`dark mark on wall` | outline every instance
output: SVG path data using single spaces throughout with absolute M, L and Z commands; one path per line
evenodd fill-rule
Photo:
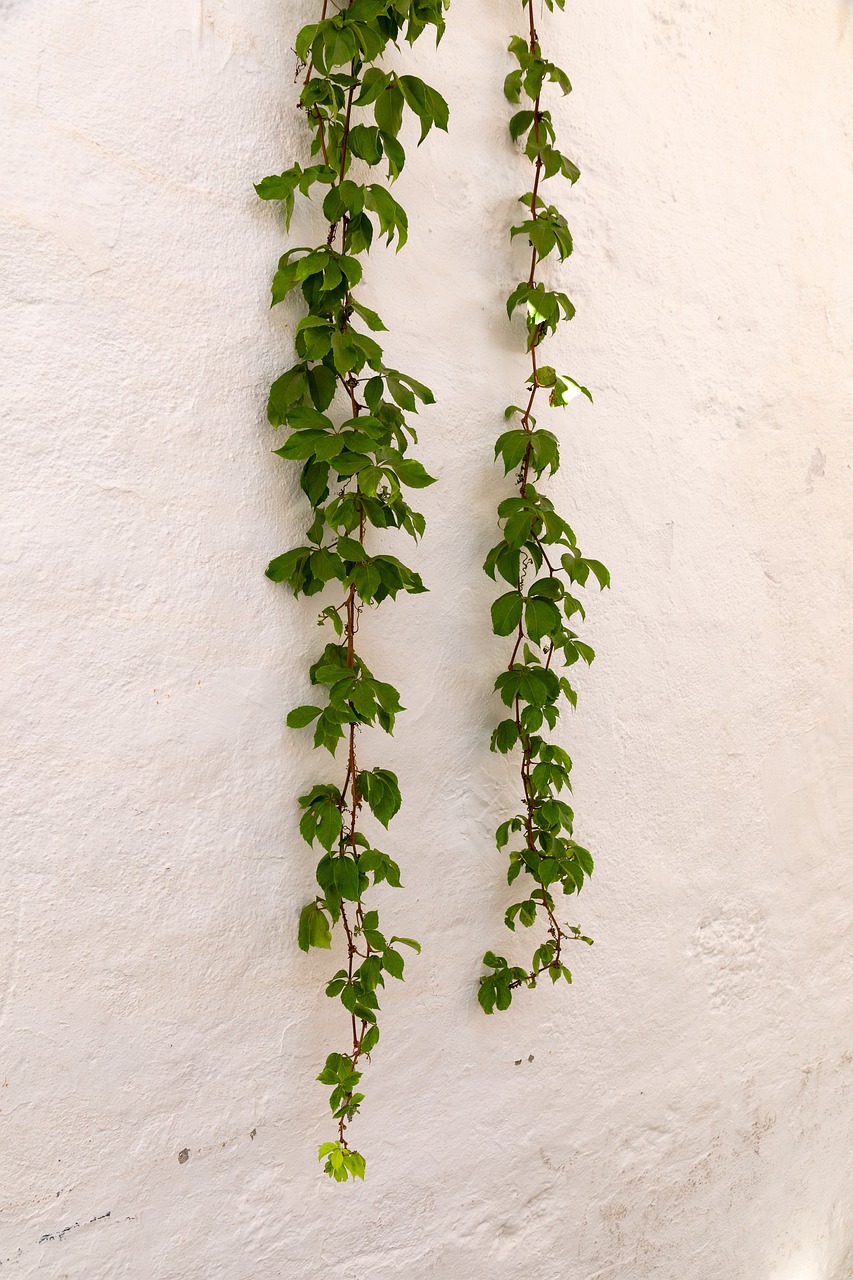
M 41 1236 L 38 1242 L 40 1244 L 50 1241 L 61 1240 L 71 1231 L 82 1226 L 78 1221 L 64 1228 L 54 1234 L 48 1232 Z M 97 1215 L 82 1225 L 89 1225 L 111 1217 L 111 1210 L 106 1213 L 101 1215 Z
M 54 1234 L 48 1232 L 41 1236 L 38 1243 L 55 1242 L 62 1239 L 67 1232 L 79 1227 L 85 1227 L 111 1218 L 113 1223 L 138 1221 L 139 1214 L 128 1215 L 122 1219 L 112 1218 L 112 1210 L 100 1215 L 97 1215 L 86 1222 L 73 1224 Z M 26 1250 L 20 1247 L 13 1254 L 8 1256 L 4 1259 L 0 1258 L 0 1270 L 7 1264 L 19 1263 Z M 21 1273 L 16 1270 L 16 1275 Z
M 178 1153 L 178 1160 L 181 1165 L 187 1162 L 189 1158 L 189 1150 L 185 1148 Z
M 253 1128 L 250 1132 L 249 1137 L 250 1135 L 250 1139 L 254 1139 L 257 1133 L 257 1129 Z

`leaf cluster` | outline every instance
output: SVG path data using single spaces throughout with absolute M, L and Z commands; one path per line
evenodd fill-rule
M 506 911 L 505 924 L 512 931 L 544 922 L 547 936 L 535 949 L 529 966 L 513 966 L 503 957 L 487 951 L 483 962 L 492 972 L 480 978 L 479 1000 L 486 1013 L 509 1008 L 515 988 L 533 987 L 541 974 L 571 982 L 571 973 L 562 960 L 567 941 L 591 942 L 578 927 L 561 924 L 555 891 L 563 897 L 578 893 L 594 867 L 592 853 L 573 839 L 574 813 L 569 804 L 572 762 L 566 750 L 546 737 L 558 724 L 564 699 L 574 708 L 578 695 L 564 671 L 580 660 L 591 664 L 595 653 L 574 628 L 586 613 L 577 593 L 592 577 L 602 590 L 610 585 L 609 572 L 601 562 L 583 555 L 571 527 L 537 485 L 545 474 L 554 475 L 560 466 L 560 441 L 552 430 L 538 426 L 533 406 L 543 391 L 551 407 L 564 407 L 579 393 L 592 400 L 588 387 L 538 360 L 538 346 L 576 313 L 568 294 L 537 279 L 538 265 L 553 253 L 562 262 L 572 253 L 572 237 L 564 214 L 541 197 L 541 183 L 558 175 L 574 183 L 579 175 L 578 167 L 558 149 L 551 115 L 539 102 L 544 85 L 550 84 L 566 95 L 572 88 L 566 72 L 542 55 L 534 24 L 531 0 L 526 0 L 530 37 L 513 37 L 508 48 L 517 65 L 506 77 L 504 94 L 518 108 L 508 126 L 513 141 L 521 142 L 534 171 L 533 187 L 519 199 L 530 215 L 510 229 L 510 238 L 525 235 L 531 250 L 530 274 L 513 289 L 506 303 L 510 320 L 520 308 L 526 319 L 526 347 L 531 363 L 526 406 L 510 405 L 504 414 L 509 425 L 496 440 L 495 453 L 507 474 L 515 473 L 518 493 L 498 504 L 500 538 L 486 558 L 485 571 L 495 581 L 502 580 L 509 587 L 491 604 L 492 629 L 497 636 L 515 638 L 509 662 L 494 685 L 509 714 L 494 728 L 491 749 L 502 754 L 518 753 L 522 809 L 497 827 L 496 845 L 508 855 L 507 881 L 512 886 L 524 873 L 527 889 Z M 562 0 L 546 0 L 549 9 L 562 8 Z
M 318 1079 L 330 1089 L 330 1107 L 338 1129 L 337 1140 L 322 1144 L 319 1155 L 326 1173 L 337 1182 L 364 1176 L 364 1158 L 349 1147 L 345 1133 L 361 1104 L 362 1065 L 379 1041 L 379 995 L 387 976 L 404 979 L 403 946 L 420 950 L 414 939 L 386 935 L 366 896 L 379 882 L 400 888 L 400 866 L 362 830 L 365 813 L 386 829 L 402 803 L 397 777 L 388 769 L 360 767 L 356 735 L 373 726 L 390 734 L 403 707 L 398 689 L 373 674 L 354 646 L 362 614 L 403 593 L 418 594 L 426 589 L 418 573 L 392 554 L 374 552 L 369 544 L 370 530 L 400 530 L 417 542 L 424 532 L 424 516 L 410 504 L 409 493 L 435 481 L 409 452 L 418 439 L 411 417 L 435 399 L 427 386 L 387 363 L 380 340 L 387 326 L 361 295 L 364 259 L 379 239 L 399 251 L 408 240 L 408 216 L 391 189 L 405 164 L 404 127 L 407 117 L 417 124 L 420 144 L 433 129 L 448 129 L 448 106 L 440 94 L 418 77 L 396 71 L 387 56 L 405 40 L 411 43 L 431 27 L 441 39 L 448 0 L 354 0 L 299 31 L 294 49 L 306 73 L 297 102 L 311 130 L 311 163 L 295 163 L 255 184 L 260 199 L 279 204 L 288 231 L 298 195 L 321 205 L 327 229 L 321 244 L 287 247 L 272 280 L 271 307 L 298 299 L 301 313 L 294 330 L 295 360 L 272 383 L 266 412 L 271 425 L 287 434 L 276 455 L 299 466 L 300 485 L 310 511 L 303 541 L 271 559 L 266 572 L 271 581 L 286 584 L 294 595 L 321 597 L 318 621 L 335 635 L 310 665 L 309 679 L 318 697 L 293 709 L 286 720 L 291 729 L 312 728 L 314 744 L 335 756 L 343 741 L 346 761 L 343 780 L 318 783 L 300 798 L 302 838 L 321 852 L 315 873 L 319 892 L 300 912 L 297 941 L 302 950 L 331 950 L 337 925 L 343 931 L 347 960 L 326 983 L 326 995 L 341 1003 L 353 1036 L 349 1051 L 330 1053 Z

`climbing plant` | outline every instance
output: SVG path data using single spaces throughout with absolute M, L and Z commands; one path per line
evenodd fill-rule
M 394 556 L 370 550 L 370 529 L 399 530 L 417 540 L 424 531 L 424 517 L 410 506 L 403 490 L 433 484 L 422 464 L 407 455 L 417 436 L 408 416 L 434 399 L 426 385 L 388 365 L 376 335 L 386 330 L 381 318 L 355 293 L 362 280 L 364 258 L 377 235 L 402 249 L 408 230 L 407 215 L 389 190 L 407 158 L 401 140 L 407 111 L 417 119 L 422 142 L 433 126 L 446 130 L 449 112 L 443 97 L 420 79 L 387 66 L 389 47 L 418 39 L 428 27 L 442 37 L 448 0 L 354 0 L 343 7 L 324 0 L 318 21 L 301 28 L 294 44 L 302 80 L 299 104 L 312 135 L 310 165 L 295 165 L 255 186 L 260 198 L 282 203 L 288 231 L 297 192 L 321 205 L 325 226 L 320 244 L 287 248 L 272 281 L 272 306 L 298 289 L 307 310 L 295 327 L 296 362 L 271 384 L 268 421 L 290 431 L 277 455 L 301 463 L 301 487 L 311 510 L 304 543 L 273 559 L 266 572 L 273 581 L 286 583 L 295 595 L 324 596 L 317 621 L 334 633 L 308 671 L 321 701 L 292 709 L 286 721 L 294 729 L 314 725 L 314 746 L 343 754 L 339 777 L 315 785 L 300 797 L 302 837 L 321 852 L 316 874 L 319 891 L 300 913 L 298 946 L 329 949 L 337 925 L 342 932 L 346 960 L 325 985 L 326 994 L 343 1005 L 349 1028 L 349 1044 L 328 1056 L 318 1078 L 328 1089 L 337 1134 L 318 1149 L 326 1173 L 337 1181 L 364 1176 L 365 1158 L 349 1145 L 348 1129 L 360 1107 L 362 1068 L 379 1041 L 379 993 L 387 977 L 403 979 L 403 946 L 419 950 L 417 941 L 381 931 L 378 911 L 367 903 L 370 889 L 381 882 L 400 887 L 399 862 L 377 848 L 365 810 L 385 829 L 402 804 L 397 776 L 388 769 L 359 762 L 360 729 L 375 725 L 391 734 L 401 703 L 397 688 L 375 676 L 355 648 L 363 613 L 402 593 L 424 592 L 420 576 Z
M 591 943 L 578 926 L 564 924 L 555 894 L 575 895 L 593 870 L 593 855 L 573 839 L 573 811 L 562 794 L 571 791 L 571 760 L 565 749 L 545 736 L 558 722 L 562 697 L 575 707 L 578 695 L 567 677 L 554 668 L 594 659 L 594 651 L 572 630 L 576 615 L 586 616 L 573 591 L 595 578 L 602 589 L 610 583 L 605 565 L 581 555 L 573 530 L 538 486 L 545 472 L 552 476 L 560 466 L 559 441 L 553 432 L 538 425 L 534 410 L 545 396 L 551 407 L 564 407 L 578 393 L 593 399 L 587 387 L 539 360 L 541 343 L 576 313 L 568 295 L 540 279 L 540 264 L 554 255 L 561 263 L 572 253 L 572 238 L 565 216 L 542 196 L 543 181 L 561 176 L 572 184 L 580 177 L 576 164 L 558 148 L 551 113 L 541 105 L 546 83 L 567 95 L 572 89 L 566 72 L 543 55 L 535 23 L 533 0 L 523 0 L 529 30 L 510 39 L 509 50 L 517 65 L 505 78 L 505 97 L 518 108 L 509 121 L 510 134 L 532 165 L 532 188 L 519 198 L 526 211 L 509 235 L 526 237 L 530 250 L 529 272 L 507 298 L 509 320 L 520 310 L 526 321 L 526 349 L 531 364 L 522 405 L 509 405 L 504 416 L 511 425 L 497 439 L 494 456 L 516 477 L 517 493 L 503 500 L 497 509 L 502 537 L 489 553 L 484 568 L 493 580 L 503 579 L 511 587 L 491 605 L 492 628 L 498 636 L 514 636 L 510 659 L 494 684 L 509 713 L 496 727 L 491 742 L 493 751 L 516 754 L 520 770 L 521 811 L 497 827 L 497 849 L 509 848 L 508 884 L 525 875 L 523 897 L 508 908 L 505 918 L 507 928 L 543 926 L 545 932 L 527 965 L 510 965 L 505 957 L 486 951 L 483 964 L 492 972 L 480 978 L 479 1001 L 486 1013 L 508 1008 L 517 987 L 534 987 L 543 975 L 572 982 L 563 951 L 570 940 Z M 563 9 L 565 0 L 544 0 L 548 10 Z

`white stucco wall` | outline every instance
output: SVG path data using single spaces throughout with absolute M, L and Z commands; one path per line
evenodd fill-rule
M 330 958 L 296 950 L 295 913 L 312 891 L 313 859 L 297 837 L 295 795 L 328 767 L 282 719 L 304 694 L 315 612 L 263 578 L 265 562 L 296 539 L 305 515 L 263 415 L 266 387 L 288 359 L 294 311 L 268 313 L 268 279 L 286 236 L 250 183 L 304 154 L 304 124 L 293 110 L 293 30 L 316 11 L 308 0 L 0 0 L 2 473 L 4 822 L 0 960 L 0 1275 L 103 1280 L 367 1280 L 849 1280 L 853 1273 L 853 843 L 851 414 L 853 321 L 853 4 L 848 0 L 643 0 L 571 7 L 542 26 L 576 93 L 556 111 L 585 177 L 570 199 L 577 249 L 566 278 L 580 315 L 558 346 L 597 396 L 560 419 L 566 465 L 552 488 L 589 550 L 612 566 L 615 590 L 591 603 L 588 637 L 600 652 L 565 735 L 574 756 L 578 828 L 599 861 L 578 915 L 598 943 L 577 957 L 575 987 L 535 992 L 491 1020 L 474 1003 L 483 949 L 512 947 L 492 830 L 508 803 L 512 769 L 486 750 L 498 706 L 488 691 L 507 649 L 486 627 L 492 588 L 480 569 L 502 480 L 490 463 L 492 441 L 525 369 L 501 309 L 523 256 L 504 232 L 527 171 L 505 143 L 504 46 L 521 13 L 509 0 L 455 0 L 445 44 L 407 55 L 450 99 L 453 130 L 414 153 L 400 186 L 413 234 L 400 257 L 374 251 L 366 289 L 391 326 L 390 352 L 435 388 L 440 404 L 422 417 L 422 457 L 443 482 L 423 495 L 431 527 L 417 561 L 433 593 L 386 608 L 363 628 L 366 652 L 412 707 L 389 744 L 380 733 L 363 749 L 400 773 L 407 803 L 392 829 L 407 889 L 387 902 L 398 927 L 425 942 L 404 986 L 391 990 L 356 1137 L 369 1162 L 367 1183 L 336 1188 L 320 1175 L 314 1149 L 328 1133 L 325 1090 L 312 1079 L 343 1023 L 320 989 Z

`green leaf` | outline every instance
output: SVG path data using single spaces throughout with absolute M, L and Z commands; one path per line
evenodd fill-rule
M 353 302 L 353 310 L 365 323 L 370 330 L 374 332 L 386 331 L 386 326 L 377 313 L 359 303 Z
M 609 570 L 599 561 L 585 557 L 586 564 L 595 576 L 599 583 L 600 589 L 609 588 L 611 584 L 611 580 Z
M 339 806 L 340 796 L 336 788 L 327 788 L 314 789 L 309 795 L 301 798 L 300 803 L 306 810 L 300 823 L 300 830 L 307 843 L 312 844 L 315 839 L 328 851 L 332 850 L 338 841 L 342 830 L 342 819 Z
M 418 117 L 421 125 L 421 132 L 419 143 L 423 141 L 432 126 L 447 131 L 449 115 L 447 103 L 440 94 L 418 78 L 410 75 L 404 75 L 397 78 L 405 102 Z
M 409 387 L 416 398 L 426 404 L 430 405 L 435 403 L 434 395 L 430 389 L 410 375 L 395 371 L 398 379 Z
M 478 992 L 478 1000 L 486 1014 L 492 1014 L 495 1006 L 495 982 L 493 977 L 481 977 Z
M 590 646 L 578 640 L 574 640 L 574 647 L 589 666 L 595 658 L 595 652 Z
M 278 426 L 287 420 L 288 411 L 292 405 L 301 403 L 307 391 L 307 384 L 304 367 L 297 365 L 286 372 L 271 385 L 267 409 L 268 419 L 273 426 Z
M 594 866 L 594 861 L 591 853 L 586 849 L 577 845 L 574 848 L 574 856 L 582 868 L 585 874 L 589 876 L 593 874 Z
M 525 430 L 517 429 L 503 433 L 495 443 L 495 457 L 502 456 L 506 474 L 518 466 L 525 454 L 532 438 Z
M 560 408 L 565 405 L 578 394 L 583 394 L 592 404 L 593 400 L 592 394 L 589 389 L 576 381 L 568 375 L 562 374 L 557 380 L 549 398 L 549 403 Z M 571 392 L 569 387 L 574 388 Z
M 512 514 L 507 521 L 504 530 L 505 539 L 511 548 L 520 549 L 530 536 L 535 520 L 535 515 L 525 509 Z
M 394 136 L 383 131 L 380 136 L 388 167 L 388 176 L 391 181 L 395 180 L 403 170 L 405 162 L 405 153 L 403 147 Z
M 345 1155 L 345 1161 L 350 1175 L 354 1178 L 364 1179 L 366 1164 L 364 1159 L 358 1151 L 348 1150 Z
M 324 1171 L 337 1182 L 345 1182 L 351 1177 L 364 1179 L 366 1165 L 363 1157 L 356 1151 L 344 1146 L 339 1142 L 326 1142 L 319 1147 L 318 1160 L 324 1162 Z M 361 1100 L 362 1095 L 354 1094 L 351 1101 Z
M 518 626 L 521 619 L 523 602 L 521 594 L 517 591 L 512 591 L 498 598 L 491 606 L 491 615 L 494 634 L 500 635 L 510 635 Z
M 508 74 L 504 82 L 504 92 L 507 99 L 513 103 L 517 103 L 520 97 L 522 81 L 522 72 L 519 68 Z
M 362 770 L 359 776 L 359 790 L 377 820 L 386 828 L 401 806 L 401 796 L 396 775 L 388 770 L 376 769 L 371 771 Z
M 298 933 L 298 944 L 301 950 L 306 952 L 312 947 L 323 949 L 331 949 L 331 933 L 326 915 L 320 906 L 315 902 L 304 907 L 300 915 Z
M 383 968 L 393 977 L 403 981 L 404 967 L 404 959 L 399 953 L 388 947 L 383 953 L 382 960 Z
M 324 433 L 319 433 L 312 430 L 298 432 L 291 436 L 282 447 L 273 451 L 277 456 L 293 460 L 304 459 L 314 456 L 318 446 L 324 444 Z
M 298 707 L 290 711 L 286 720 L 287 726 L 291 728 L 301 728 L 306 726 L 314 720 L 320 713 L 321 709 L 317 707 L 307 705 Z
M 346 224 L 345 245 L 347 251 L 356 254 L 369 251 L 373 237 L 373 225 L 369 217 L 364 213 L 359 213 L 351 216 Z
M 383 154 L 383 147 L 378 127 L 358 124 L 351 128 L 349 135 L 349 147 L 353 154 L 372 166 L 379 163 Z
M 544 637 L 549 636 L 561 629 L 561 619 L 559 610 L 554 603 L 542 597 L 535 597 L 528 600 L 525 609 L 525 625 L 527 633 L 534 642 L 538 644 Z
M 397 404 L 405 411 L 416 412 L 416 405 L 415 398 L 411 390 L 402 384 L 400 379 L 389 371 L 386 375 L 386 386 L 389 393 Z
M 512 999 L 512 992 L 508 982 L 504 983 L 496 983 L 496 999 L 495 1003 L 498 1010 L 502 1011 L 510 1007 Z
M 509 125 L 511 137 L 515 141 L 532 126 L 534 119 L 534 113 L 529 110 L 523 110 L 514 114 L 511 119 Z
M 368 560 L 368 556 L 362 544 L 355 540 L 345 536 L 339 536 L 337 540 L 337 551 L 344 561 L 355 563 L 364 563 Z
M 340 857 L 333 860 L 333 868 L 335 887 L 342 898 L 351 901 L 358 901 L 360 897 L 359 880 L 359 870 L 357 864 L 350 857 Z
M 386 235 L 389 245 L 395 233 L 398 238 L 398 251 L 406 242 L 408 231 L 408 220 L 405 211 L 386 189 L 377 184 L 373 184 L 366 189 L 366 206 L 376 212 L 379 218 L 381 234 Z
M 371 104 L 385 88 L 391 79 L 391 75 L 376 67 L 370 67 L 362 74 L 361 89 L 355 101 L 355 105 L 361 106 Z
M 310 555 L 310 551 L 305 548 L 296 548 L 272 559 L 265 572 L 267 577 L 276 582 L 287 582 L 292 583 L 295 574 L 299 567 Z
M 274 175 L 264 178 L 260 183 L 254 184 L 254 188 L 259 197 L 264 200 L 285 201 L 292 198 L 298 179 L 296 174 L 291 170 L 279 175 Z
M 399 86 L 392 81 L 376 100 L 374 108 L 376 123 L 381 131 L 396 138 L 400 131 L 403 116 L 404 96 Z
M 307 374 L 308 388 L 315 408 L 324 413 L 334 398 L 337 382 L 334 372 L 324 365 L 316 365 L 309 370 Z
M 526 900 L 520 904 L 519 917 L 522 923 L 526 927 L 530 927 L 535 923 L 536 915 L 536 904 L 531 900 Z
M 492 736 L 492 750 L 504 753 L 509 752 L 516 744 L 518 740 L 518 728 L 514 720 L 505 719 L 499 723 Z
M 416 488 L 424 488 L 436 482 L 435 478 L 430 476 L 420 462 L 410 459 L 402 459 L 394 464 L 394 469 L 402 482 L 409 487 Z

